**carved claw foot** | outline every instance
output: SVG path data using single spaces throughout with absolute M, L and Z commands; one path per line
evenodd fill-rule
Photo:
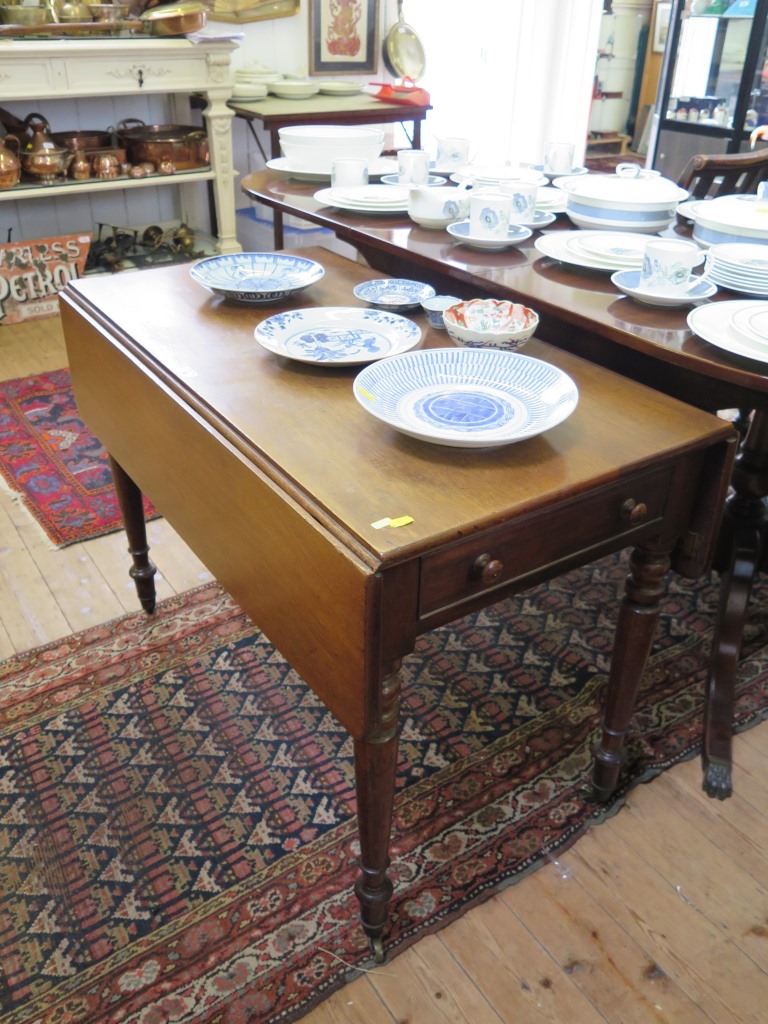
M 705 763 L 702 787 L 704 791 L 709 797 L 723 800 L 729 798 L 732 794 L 732 779 L 730 763 L 714 759 Z

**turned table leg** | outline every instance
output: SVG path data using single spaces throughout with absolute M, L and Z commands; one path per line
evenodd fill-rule
M 135 583 L 138 596 L 143 609 L 148 613 L 154 612 L 156 603 L 156 593 L 154 579 L 156 568 L 148 556 L 149 549 L 147 538 L 142 493 L 134 482 L 117 462 L 110 455 L 109 460 L 126 533 L 133 564 L 129 572 Z
M 732 794 L 732 741 L 735 688 L 743 632 L 753 580 L 761 565 L 768 512 L 765 496 L 768 492 L 768 418 L 765 413 L 755 413 L 735 462 L 732 480 L 734 491 L 728 496 L 715 565 L 721 572 L 721 590 L 706 697 L 702 751 L 703 789 L 709 796 L 724 799 Z
M 383 939 L 393 885 L 387 873 L 398 751 L 400 697 L 399 660 L 382 682 L 382 707 L 381 724 L 377 734 L 369 739 L 355 741 L 355 763 L 358 825 L 360 846 L 360 874 L 354 886 L 361 908 L 361 923 L 370 943 L 376 962 L 381 963 L 385 958 Z
M 607 800 L 616 788 L 619 772 L 625 754 L 624 745 L 641 678 L 647 662 L 658 619 L 665 578 L 670 564 L 669 553 L 635 548 L 630 558 L 630 571 L 626 581 L 615 637 L 604 712 L 601 738 L 596 752 L 593 773 L 593 785 L 595 796 L 600 800 Z

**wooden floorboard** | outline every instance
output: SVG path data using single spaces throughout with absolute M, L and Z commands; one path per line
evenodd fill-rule
M 710 801 L 702 792 L 700 762 L 686 762 L 631 793 L 624 808 L 610 820 L 593 828 L 562 856 L 370 973 L 363 973 L 304 1017 L 304 1024 L 626 1024 L 764 1024 L 768 1019 L 768 740 L 768 723 L 734 738 L 735 796 L 727 802 Z M 8 489 L 0 488 L 0 659 L 138 609 L 124 537 L 119 533 L 56 551 Z M 62 368 L 66 362 L 59 321 L 55 318 L 0 329 L 0 378 L 6 379 Z M 158 594 L 162 598 L 210 581 L 211 575 L 163 519 L 149 523 L 149 540 L 159 569 Z

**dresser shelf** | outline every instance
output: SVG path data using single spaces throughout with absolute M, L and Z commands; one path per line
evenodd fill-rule
M 112 180 L 90 179 L 86 181 L 63 180 L 50 185 L 24 183 L 0 193 L 0 200 L 21 202 L 85 193 L 153 187 L 179 187 L 184 204 L 194 206 L 193 193 L 184 191 L 201 182 L 211 182 L 217 229 L 217 251 L 225 253 L 242 251 L 236 236 L 235 190 L 231 130 L 232 111 L 226 104 L 232 93 L 231 54 L 237 45 L 228 39 L 194 43 L 185 38 L 126 38 L 62 38 L 50 40 L 0 40 L 0 93 L 4 102 L 49 99 L 74 99 L 97 96 L 133 97 L 148 93 L 168 96 L 174 123 L 189 123 L 191 93 L 201 94 L 205 103 L 203 115 L 208 136 L 210 167 L 137 179 L 125 176 Z M 125 116 L 133 116 L 128 101 Z

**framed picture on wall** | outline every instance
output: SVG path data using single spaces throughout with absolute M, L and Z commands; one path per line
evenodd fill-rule
M 375 72 L 377 66 L 378 28 L 378 0 L 310 0 L 309 45 L 309 74 L 317 75 L 362 74 Z
M 657 53 L 664 53 L 669 26 L 672 3 L 665 0 L 656 3 L 654 14 L 654 19 L 652 41 L 652 52 Z

